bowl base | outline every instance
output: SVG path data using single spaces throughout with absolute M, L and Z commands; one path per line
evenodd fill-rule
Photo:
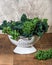
M 36 48 L 32 46 L 33 47 L 25 48 L 19 47 L 17 46 L 13 51 L 14 53 L 21 54 L 28 54 L 36 52 Z

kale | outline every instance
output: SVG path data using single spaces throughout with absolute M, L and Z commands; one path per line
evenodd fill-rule
M 14 28 L 14 30 L 18 31 L 21 35 L 22 34 L 22 30 L 23 24 L 20 23 L 19 25 L 15 25 Z
M 33 22 L 26 21 L 23 25 L 23 30 L 22 28 L 23 34 L 23 36 L 28 37 L 34 36 L 33 35 L 34 26 Z
M 23 22 L 27 21 L 27 17 L 26 14 L 22 14 L 21 19 L 22 23 Z
M 2 31 L 4 33 L 6 33 L 12 36 L 11 38 L 15 40 L 17 40 L 19 36 L 20 35 L 18 31 L 14 30 L 13 30 L 8 26 L 9 27 L 4 27 Z
M 39 18 L 36 17 L 36 18 L 29 20 L 31 21 L 26 21 L 24 22 L 22 32 L 23 30 L 23 36 L 28 37 L 32 37 L 34 34 L 34 30 L 35 32 L 34 28 L 35 29 L 38 22 L 39 22 Z
M 15 30 L 12 30 L 11 33 L 10 33 L 12 37 L 11 36 L 12 39 L 17 40 L 18 39 L 20 34 L 18 34 L 20 33 Z
M 15 21 L 12 21 L 11 19 L 10 23 L 9 27 L 10 26 L 13 31 L 14 29 L 15 24 L 16 26 Z
M 39 50 L 35 53 L 35 57 L 39 60 L 44 60 L 52 58 L 52 49 L 47 49 L 49 50 Z
M 27 18 L 26 14 L 22 14 L 20 22 L 21 21 L 23 23 L 27 21 L 32 21 L 32 19 L 28 18 Z
M 47 22 L 48 20 L 47 19 L 43 19 L 43 20 L 37 17 L 30 19 L 31 18 L 27 18 L 26 14 L 22 14 L 20 21 L 12 21 L 12 20 L 8 22 L 7 20 L 4 20 L 2 24 L 0 26 L 0 30 L 1 28 L 4 32 L 5 33 L 9 34 L 8 33 L 8 29 L 10 30 L 11 29 L 13 31 L 14 30 L 18 31 L 20 35 L 27 37 L 31 37 L 35 35 L 40 36 L 41 37 L 46 31 L 47 33 L 48 27 L 48 23 Z M 10 34 L 11 32 L 11 31 L 9 32 Z M 5 30 L 6 30 L 7 31 L 5 31 Z
M 1 30 L 5 27 L 7 27 L 7 20 L 4 20 L 2 24 L 0 26 L 0 30 Z
M 49 27 L 47 21 L 49 20 L 47 19 L 43 19 L 42 24 L 44 32 L 47 32 L 48 28 Z
M 7 20 L 4 20 L 2 25 L 3 27 L 7 27 Z
M 46 31 L 47 33 L 48 27 L 47 19 L 43 19 L 43 21 L 41 20 L 37 23 L 36 28 L 33 30 L 35 30 L 34 33 L 35 34 L 41 37 Z
M 37 36 L 42 36 L 44 32 L 42 24 L 42 22 L 38 22 L 35 29 L 34 34 L 39 35 Z
M 6 33 L 10 35 L 11 31 L 12 31 L 10 27 L 8 26 L 9 27 L 4 27 L 2 31 L 4 33 Z

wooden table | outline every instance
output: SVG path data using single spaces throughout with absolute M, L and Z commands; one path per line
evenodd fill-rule
M 32 54 L 25 55 L 21 55 L 13 53 L 13 50 L 15 47 L 9 40 L 7 36 L 8 35 L 0 34 L 0 65 L 52 65 L 52 59 L 46 60 L 38 60 L 35 58 L 34 57 L 34 53 Z M 38 49 L 36 50 L 43 49 L 47 49 L 52 48 L 52 33 L 47 34 L 49 33 L 45 34 L 35 45 L 35 47 Z

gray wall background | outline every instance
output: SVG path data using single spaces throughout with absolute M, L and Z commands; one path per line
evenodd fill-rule
M 50 26 L 48 32 L 52 32 L 52 0 L 0 0 L 0 25 L 4 19 L 9 20 L 19 20 L 22 14 L 25 13 L 26 13 L 29 18 L 34 18 L 32 17 L 37 16 L 41 18 L 48 18 L 48 23 Z

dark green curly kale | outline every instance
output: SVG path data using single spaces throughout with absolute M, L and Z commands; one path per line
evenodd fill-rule
M 37 36 L 42 36 L 46 31 L 47 33 L 48 27 L 47 19 L 43 19 L 43 21 L 38 22 L 35 29 L 34 34 L 39 35 Z

